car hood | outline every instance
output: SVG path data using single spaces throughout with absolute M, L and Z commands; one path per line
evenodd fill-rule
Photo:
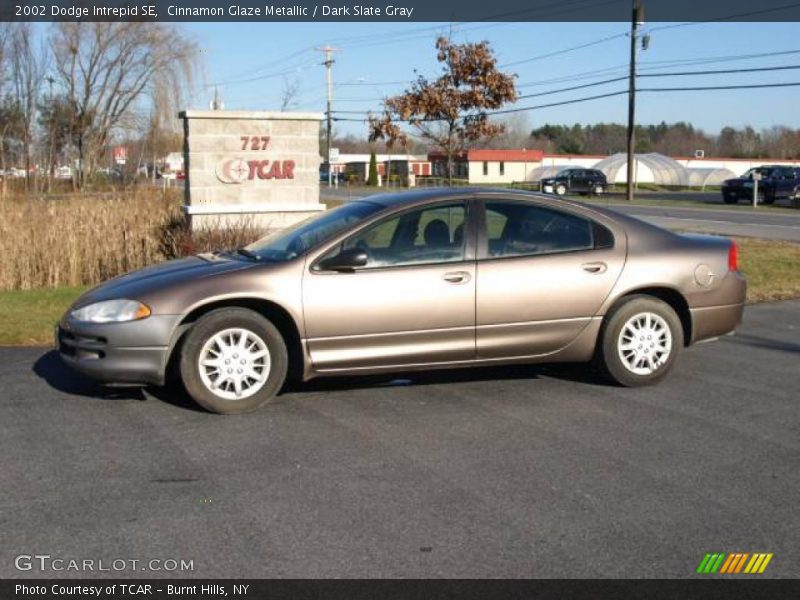
M 122 298 L 137 300 L 143 300 L 149 293 L 154 292 L 189 281 L 215 276 L 233 271 L 252 268 L 260 263 L 253 261 L 236 258 L 232 255 L 214 254 L 204 254 L 166 262 L 151 266 L 116 277 L 92 289 L 84 294 L 70 307 L 70 311 L 92 303 L 106 300 Z

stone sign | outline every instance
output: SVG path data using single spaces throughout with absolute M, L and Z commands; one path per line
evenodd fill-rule
M 184 146 L 186 181 L 184 210 L 193 229 L 222 227 L 234 224 L 251 224 L 263 229 L 280 229 L 326 208 L 319 201 L 319 126 L 322 114 L 210 110 L 206 111 L 189 110 L 178 114 L 184 123 Z

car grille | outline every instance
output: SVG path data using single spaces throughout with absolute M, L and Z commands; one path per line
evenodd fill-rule
M 59 327 L 57 336 L 59 353 L 67 357 L 78 359 L 101 359 L 105 357 L 105 349 L 107 342 L 106 338 L 82 335 L 77 335 Z

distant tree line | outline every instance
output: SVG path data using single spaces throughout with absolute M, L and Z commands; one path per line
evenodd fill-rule
M 657 125 L 638 125 L 635 131 L 636 151 L 641 153 L 654 152 L 672 156 L 692 156 L 696 150 L 703 150 L 707 156 L 742 158 L 761 158 L 800 159 L 800 129 L 778 126 L 758 131 L 749 126 L 739 129 L 729 126 L 723 127 L 717 135 L 709 134 L 689 123 L 681 122 L 669 124 L 663 122 Z M 610 154 L 626 151 L 626 128 L 623 124 L 601 123 L 592 125 L 545 125 L 531 130 L 531 147 L 541 148 L 548 152 L 570 154 Z
M 800 129 L 780 125 L 758 131 L 749 126 L 741 128 L 726 126 L 717 134 L 710 134 L 686 122 L 662 123 L 655 125 L 640 125 L 636 127 L 636 151 L 640 153 L 655 152 L 671 156 L 693 156 L 696 150 L 701 150 L 710 157 L 800 159 Z M 563 125 L 546 124 L 532 129 L 527 118 L 522 112 L 502 120 L 505 131 L 493 137 L 479 140 L 471 148 L 518 148 L 541 149 L 548 153 L 569 154 L 608 155 L 626 151 L 626 125 L 611 123 Z M 385 146 L 370 144 L 368 137 L 350 134 L 334 135 L 333 146 L 339 148 L 342 153 L 369 153 L 372 148 L 385 153 Z M 409 135 L 408 152 L 414 154 L 422 154 L 439 149 L 434 145 Z

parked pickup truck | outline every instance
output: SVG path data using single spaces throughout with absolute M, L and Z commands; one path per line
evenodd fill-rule
M 754 174 L 759 173 L 762 177 L 758 182 L 758 201 L 767 204 L 773 204 L 777 198 L 794 198 L 800 190 L 800 168 L 787 166 L 765 165 L 760 167 L 753 168 L 744 173 L 741 177 L 724 181 L 721 190 L 724 202 L 730 204 L 736 204 L 741 198 L 752 203 L 754 183 Z

